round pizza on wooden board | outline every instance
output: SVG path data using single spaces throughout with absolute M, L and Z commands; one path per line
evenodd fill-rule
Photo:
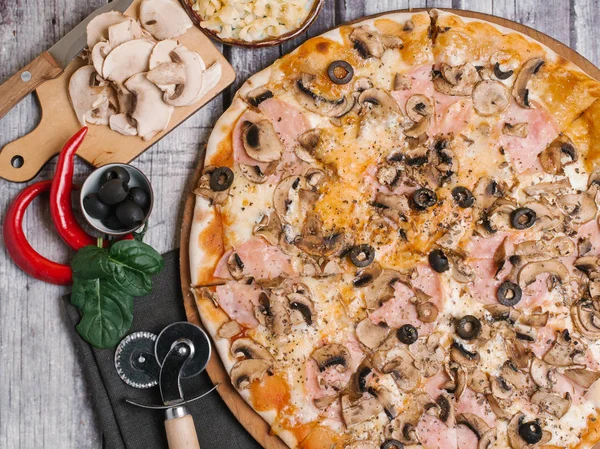
M 588 448 L 600 440 L 598 423 L 600 342 L 600 236 L 597 201 L 600 105 L 600 83 L 542 44 L 509 28 L 440 11 L 388 14 L 334 30 L 308 41 L 244 83 L 212 132 L 197 186 L 189 237 L 189 279 L 202 323 L 210 333 L 233 387 L 288 446 L 304 448 L 520 448 L 529 447 Z

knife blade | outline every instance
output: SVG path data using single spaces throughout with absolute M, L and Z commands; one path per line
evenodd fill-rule
M 94 11 L 47 51 L 44 52 L 22 69 L 11 77 L 0 86 L 0 119 L 25 97 L 43 83 L 60 75 L 71 61 L 85 48 L 87 41 L 86 27 L 92 19 L 105 12 L 114 11 L 124 12 L 132 4 L 133 0 L 113 0 Z
M 88 16 L 54 45 L 48 51 L 59 65 L 64 69 L 85 47 L 87 43 L 87 37 L 86 28 L 90 21 L 99 15 L 111 11 L 115 11 L 124 12 L 131 4 L 134 0 L 115 0 L 97 9 Z

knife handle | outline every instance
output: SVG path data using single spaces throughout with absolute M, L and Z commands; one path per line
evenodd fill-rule
M 8 112 L 26 96 L 37 88 L 41 84 L 46 81 L 55 78 L 61 74 L 63 70 L 50 54 L 46 51 L 40 55 L 26 66 L 0 85 L 0 119 L 5 116 Z
M 193 418 L 189 413 L 184 405 L 167 409 L 166 414 L 165 427 L 169 449 L 200 449 Z

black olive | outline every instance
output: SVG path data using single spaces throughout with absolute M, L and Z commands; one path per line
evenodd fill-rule
M 132 201 L 127 200 L 119 204 L 116 209 L 116 216 L 123 224 L 127 229 L 132 229 L 137 227 L 141 225 L 144 221 L 145 215 L 142 209 L 136 204 Z
M 529 228 L 535 224 L 537 217 L 536 212 L 530 208 L 522 207 L 518 208 L 511 212 L 510 219 L 512 227 L 516 229 L 521 230 Z
M 102 185 L 98 193 L 100 200 L 104 203 L 108 205 L 115 205 L 125 200 L 129 192 L 129 188 L 127 183 L 122 180 L 117 178 L 108 181 Z
M 349 256 L 352 263 L 357 267 L 365 267 L 369 265 L 373 262 L 375 255 L 375 249 L 371 246 L 367 244 L 362 244 L 360 245 L 354 246 L 350 249 Z
M 98 194 L 94 193 L 85 196 L 83 200 L 83 206 L 87 214 L 93 218 L 102 220 L 108 217 L 110 213 L 110 207 L 104 203 L 100 200 Z
M 100 178 L 101 185 L 111 180 L 115 179 L 119 179 L 125 182 L 125 183 L 129 183 L 130 179 L 130 175 L 127 169 L 123 167 L 119 166 L 115 166 L 110 168 L 103 172 Z
M 464 208 L 469 208 L 473 206 L 475 200 L 473 195 L 471 191 L 465 187 L 461 186 L 456 186 L 452 191 L 452 196 L 455 201 L 459 207 Z
M 108 228 L 112 230 L 121 230 L 125 228 L 125 227 L 118 218 L 114 215 L 109 215 L 106 219 L 102 220 L 102 224 Z
M 148 208 L 150 204 L 150 196 L 145 190 L 140 187 L 132 187 L 129 192 L 128 199 L 135 203 L 144 210 Z
M 446 271 L 450 268 L 448 259 L 446 255 L 445 255 L 441 249 L 435 249 L 429 253 L 428 259 L 431 266 L 436 272 L 441 273 Z
M 497 61 L 494 67 L 494 74 L 497 78 L 501 80 L 505 80 L 509 78 L 513 75 L 514 71 L 515 70 L 509 70 L 505 72 L 500 69 L 500 65 Z
M 535 444 L 542 440 L 543 433 L 542 429 L 540 425 L 537 421 L 529 421 L 519 425 L 519 434 L 524 441 L 529 444 Z
M 414 209 L 420 210 L 424 210 L 431 207 L 437 203 L 437 197 L 436 193 L 432 190 L 425 188 L 420 188 L 413 193 L 412 201 Z
M 329 65 L 327 72 L 329 78 L 333 83 L 338 84 L 345 84 L 349 83 L 352 79 L 354 75 L 354 70 L 352 66 L 347 62 L 342 60 L 336 60 Z
M 519 285 L 510 281 L 506 280 L 499 287 L 496 293 L 496 296 L 499 302 L 503 305 L 511 307 L 519 303 L 522 297 L 522 291 Z
M 404 449 L 404 444 L 399 441 L 395 439 L 387 439 L 380 447 L 380 449 Z
M 471 340 L 478 337 L 481 331 L 482 326 L 480 320 L 471 315 L 467 315 L 456 321 L 455 326 L 456 332 L 461 339 L 467 340 Z
M 399 341 L 407 345 L 410 345 L 416 342 L 418 338 L 418 331 L 412 324 L 406 324 L 402 326 L 397 330 L 397 337 Z
M 216 167 L 210 175 L 210 186 L 211 190 L 219 192 L 227 190 L 231 186 L 233 182 L 234 176 L 232 170 L 227 167 Z

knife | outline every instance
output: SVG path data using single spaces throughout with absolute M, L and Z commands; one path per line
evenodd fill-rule
M 115 0 L 97 9 L 47 51 L 44 52 L 22 69 L 11 77 L 0 86 L 0 98 L 2 102 L 0 106 L 0 118 L 4 117 L 8 112 L 26 96 L 46 81 L 58 77 L 72 60 L 83 50 L 87 43 L 86 27 L 93 18 L 105 12 L 114 11 L 124 12 L 134 0 Z

